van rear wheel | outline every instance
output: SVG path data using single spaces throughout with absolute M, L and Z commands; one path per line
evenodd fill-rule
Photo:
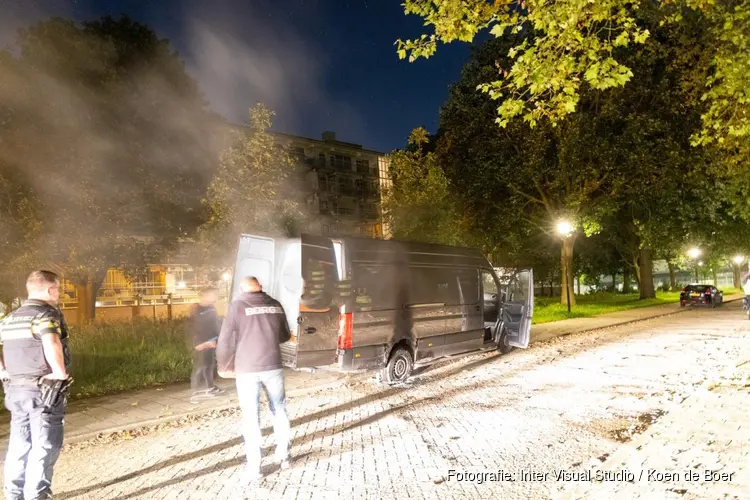
M 413 359 L 410 352 L 404 348 L 397 348 L 391 355 L 387 365 L 383 368 L 382 375 L 382 380 L 388 384 L 402 383 L 406 381 L 411 374 L 413 366 Z

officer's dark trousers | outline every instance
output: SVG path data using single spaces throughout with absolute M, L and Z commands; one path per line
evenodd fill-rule
M 191 379 L 191 384 L 193 392 L 197 392 L 212 389 L 215 385 L 214 381 L 215 361 L 215 349 L 210 348 L 199 351 L 194 349 L 194 362 L 193 373 Z
M 4 403 L 11 414 L 10 439 L 4 469 L 4 480 L 5 498 L 9 500 L 34 500 L 47 498 L 51 493 L 51 486 L 54 466 L 59 456 L 63 441 L 63 426 L 65 406 L 64 397 L 56 406 L 47 408 L 42 405 L 39 388 L 32 386 L 20 386 L 8 385 Z

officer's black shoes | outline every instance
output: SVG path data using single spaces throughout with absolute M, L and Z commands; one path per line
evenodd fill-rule
M 219 395 L 224 393 L 226 391 L 216 386 L 215 386 L 209 390 L 208 393 L 214 395 Z

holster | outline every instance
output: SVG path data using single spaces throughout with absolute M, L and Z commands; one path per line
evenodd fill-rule
M 64 398 L 73 382 L 73 377 L 68 377 L 67 379 L 63 380 L 39 379 L 39 385 L 42 402 L 45 407 L 55 407 Z

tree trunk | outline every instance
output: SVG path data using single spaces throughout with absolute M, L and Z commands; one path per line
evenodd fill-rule
M 640 276 L 639 281 L 639 285 L 640 299 L 656 298 L 653 280 L 653 268 L 652 253 L 650 249 L 646 248 L 642 248 L 639 252 L 639 272 Z
M 623 293 L 626 294 L 631 293 L 631 269 L 627 263 L 624 268 L 623 275 Z
M 613 273 L 612 276 L 612 291 L 615 292 L 617 291 L 616 287 L 616 283 L 617 273 Z
M 577 291 L 578 295 L 581 295 L 581 276 L 578 276 L 576 280 L 577 284 Z
M 668 266 L 669 270 L 670 282 L 670 288 L 672 291 L 676 291 L 677 287 L 676 272 L 676 268 L 673 262 L 669 261 L 667 261 Z
M 743 288 L 742 287 L 741 278 L 741 273 L 740 266 L 738 265 L 734 265 L 733 268 L 733 284 L 734 288 L 739 289 Z
M 563 242 L 561 248 L 561 304 L 567 307 L 569 294 L 569 298 L 571 307 L 575 305 L 575 293 L 573 279 L 573 259 L 574 237 L 563 238 Z
M 718 288 L 719 287 L 718 282 L 718 273 L 715 265 L 712 269 L 713 285 L 713 286 Z
M 75 283 L 75 286 L 77 298 L 77 323 L 79 327 L 85 326 L 93 321 L 94 317 L 94 307 L 95 303 L 92 296 L 93 294 L 93 288 L 92 283 L 90 280 L 84 284 L 82 283 Z

